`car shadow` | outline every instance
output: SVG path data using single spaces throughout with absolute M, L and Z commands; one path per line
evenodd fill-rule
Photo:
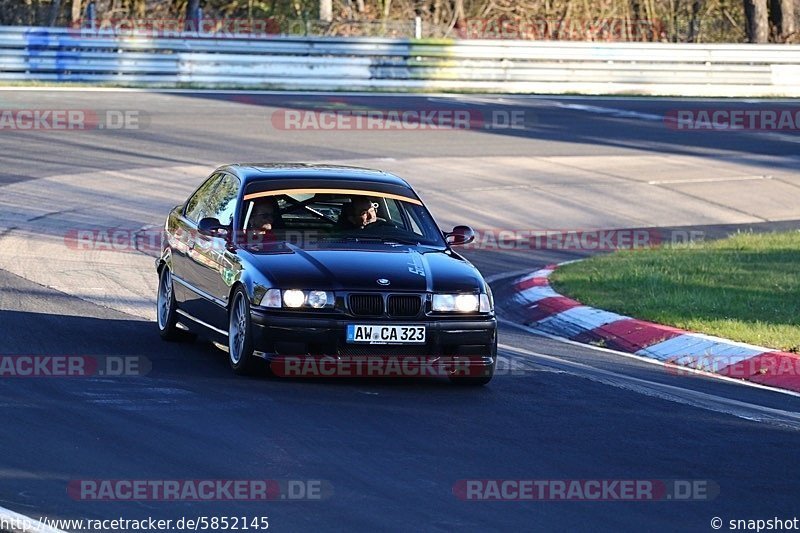
M 201 336 L 192 341 L 167 342 L 161 339 L 154 322 L 136 319 L 106 318 L 8 310 L 0 310 L 0 321 L 8 332 L 0 350 L 0 361 L 6 356 L 64 357 L 86 361 L 86 374 L 64 376 L 74 380 L 81 377 L 125 380 L 138 378 L 172 380 L 186 383 L 203 382 L 205 387 L 215 382 L 224 387 L 260 387 L 267 393 L 273 385 L 290 387 L 301 390 L 308 386 L 356 388 L 366 387 L 399 389 L 438 388 L 451 385 L 446 378 L 394 377 L 277 377 L 268 372 L 266 361 L 260 371 L 251 376 L 235 376 L 228 363 L 226 352 L 209 337 Z M 124 368 L 117 374 L 104 372 L 109 367 Z M 45 373 L 28 377 L 55 378 Z M 0 364 L 0 377 L 12 377 L 11 373 L 4 375 Z M 132 365 L 132 370 L 124 371 L 125 365 Z M 13 374 L 12 364 L 5 369 Z

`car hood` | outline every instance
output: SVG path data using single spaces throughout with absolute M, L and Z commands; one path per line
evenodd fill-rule
M 474 291 L 484 287 L 482 277 L 473 265 L 459 256 L 443 250 L 420 250 L 414 247 L 400 247 L 388 249 L 352 250 L 307 250 L 291 247 L 280 253 L 249 254 L 251 263 L 267 280 L 270 286 L 284 289 L 353 290 L 370 290 L 436 292 Z M 377 280 L 388 280 L 388 285 L 382 284 Z

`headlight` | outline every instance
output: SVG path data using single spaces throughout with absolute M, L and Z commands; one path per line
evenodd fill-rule
M 281 308 L 281 293 L 279 289 L 268 289 L 264 294 L 261 299 L 257 304 L 264 307 L 275 308 Z
M 480 294 L 480 313 L 488 313 L 493 311 L 493 302 L 490 294 Z
M 434 294 L 432 301 L 432 310 L 439 312 L 478 312 L 481 308 L 479 295 L 475 294 Z
M 260 285 L 256 285 L 254 288 L 253 304 L 260 307 L 277 308 L 281 308 L 281 292 L 277 289 L 268 289 Z
M 316 308 L 320 308 L 324 307 L 328 302 L 328 293 L 325 291 L 320 291 L 317 290 L 313 291 L 309 291 L 307 298 L 307 304 L 311 307 Z
M 286 290 L 283 294 L 283 301 L 286 307 L 293 308 L 297 308 L 302 306 L 305 301 L 306 296 L 304 292 L 300 290 Z
M 478 311 L 479 307 L 479 299 L 477 295 L 471 294 L 462 294 L 455 297 L 455 310 L 461 312 L 474 312 Z
M 327 308 L 334 307 L 335 297 L 333 292 L 316 290 L 306 291 L 295 289 L 282 290 L 278 289 L 265 289 L 262 287 L 257 287 L 255 292 L 254 303 L 260 307 L 275 308 L 290 308 L 295 309 L 303 307 L 308 307 L 316 309 Z

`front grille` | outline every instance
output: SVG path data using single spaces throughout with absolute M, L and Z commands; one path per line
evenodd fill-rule
M 388 314 L 393 317 L 414 317 L 418 315 L 421 307 L 421 299 L 419 295 L 391 295 L 388 299 Z
M 383 297 L 379 294 L 353 294 L 349 296 L 349 307 L 351 312 L 357 316 L 379 316 L 383 315 Z

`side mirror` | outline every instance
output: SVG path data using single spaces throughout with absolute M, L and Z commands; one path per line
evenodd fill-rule
M 451 232 L 445 234 L 446 242 L 451 245 L 464 245 L 472 242 L 475 238 L 475 233 L 471 227 L 461 225 L 453 228 Z
M 223 231 L 227 234 L 228 228 L 220 223 L 218 219 L 210 217 L 207 217 L 200 220 L 197 227 L 199 233 L 203 235 L 215 237 L 219 237 Z

